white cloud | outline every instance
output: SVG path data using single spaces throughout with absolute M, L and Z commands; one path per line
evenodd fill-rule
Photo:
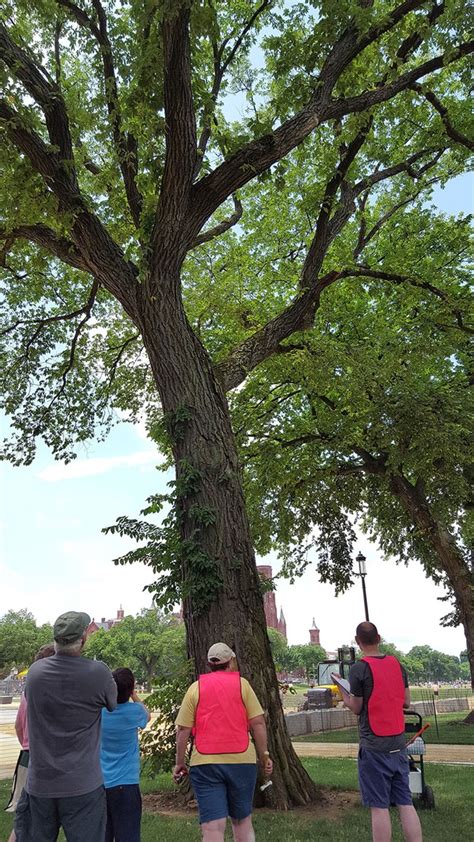
M 93 540 L 62 542 L 55 562 L 50 566 L 44 579 L 40 577 L 32 581 L 31 576 L 18 564 L 14 567 L 0 564 L 0 575 L 2 583 L 0 598 L 0 617 L 10 609 L 17 610 L 25 607 L 32 612 L 38 623 L 51 622 L 63 611 L 72 610 L 86 611 L 92 618 L 114 617 L 121 604 L 127 614 L 136 614 L 140 609 L 151 605 L 151 595 L 142 589 L 153 581 L 153 574 L 151 570 L 140 564 L 115 567 L 110 559 L 137 545 L 129 540 L 116 537 Z
M 105 457 L 96 457 L 75 460 L 67 464 L 53 463 L 38 473 L 38 478 L 49 482 L 54 482 L 102 474 L 118 468 L 157 465 L 162 461 L 162 457 L 157 450 L 143 450 L 121 456 Z

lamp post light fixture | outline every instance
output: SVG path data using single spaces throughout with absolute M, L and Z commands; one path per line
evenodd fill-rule
M 356 562 L 358 563 L 359 571 L 358 575 L 360 576 L 362 584 L 363 598 L 364 599 L 365 617 L 366 621 L 369 621 L 369 615 L 365 582 L 365 578 L 367 574 L 366 563 L 366 558 L 360 551 L 356 557 Z

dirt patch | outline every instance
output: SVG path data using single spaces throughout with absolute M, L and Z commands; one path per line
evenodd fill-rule
M 325 819 L 333 821 L 341 820 L 346 812 L 352 809 L 360 803 L 360 797 L 357 791 L 334 790 L 323 788 L 318 788 L 318 802 L 302 807 L 296 807 L 291 813 L 306 819 Z M 171 817 L 187 817 L 197 814 L 197 806 L 194 800 L 187 802 L 180 792 L 156 792 L 143 795 L 143 807 L 146 812 Z M 256 810 L 256 814 L 274 812 L 269 807 Z

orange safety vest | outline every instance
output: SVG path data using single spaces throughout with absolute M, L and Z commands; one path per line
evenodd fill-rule
M 249 733 L 247 711 L 242 699 L 240 673 L 232 671 L 219 671 L 199 676 L 199 697 L 196 714 L 194 733 L 196 750 L 201 754 L 236 754 L 245 752 L 249 746 Z
M 394 656 L 388 655 L 383 658 L 372 657 L 368 656 L 360 659 L 368 664 L 373 680 L 373 689 L 368 701 L 368 717 L 370 728 L 375 735 L 380 737 L 400 735 L 405 729 L 403 707 L 405 695 L 405 690 L 402 670 L 399 662 Z

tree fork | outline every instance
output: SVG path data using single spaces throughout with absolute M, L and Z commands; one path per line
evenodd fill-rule
M 206 669 L 208 645 L 221 638 L 234 648 L 242 674 L 251 682 L 265 711 L 268 725 L 269 750 L 275 761 L 271 805 L 282 810 L 308 803 L 316 798 L 316 787 L 296 756 L 286 728 L 267 632 L 262 597 L 243 494 L 239 462 L 226 399 L 214 373 L 211 361 L 193 333 L 178 302 L 172 303 L 163 296 L 156 302 L 156 309 L 145 306 L 138 319 L 165 414 L 169 417 L 184 405 L 189 411 L 189 419 L 172 443 L 178 487 L 185 483 L 187 466 L 191 465 L 199 477 L 198 486 L 190 496 L 180 496 L 180 529 L 182 542 L 193 542 L 198 528 L 199 549 L 209 561 L 211 570 L 214 561 L 220 583 L 212 601 L 203 608 L 202 601 L 206 595 L 206 572 L 197 582 L 200 598 L 190 593 L 184 600 L 184 615 L 187 633 L 188 655 L 194 659 L 197 674 Z M 196 509 L 214 513 L 214 522 L 201 529 L 196 520 Z M 183 560 L 183 578 L 193 580 L 193 558 Z M 216 581 L 209 580 L 209 590 L 213 590 Z

